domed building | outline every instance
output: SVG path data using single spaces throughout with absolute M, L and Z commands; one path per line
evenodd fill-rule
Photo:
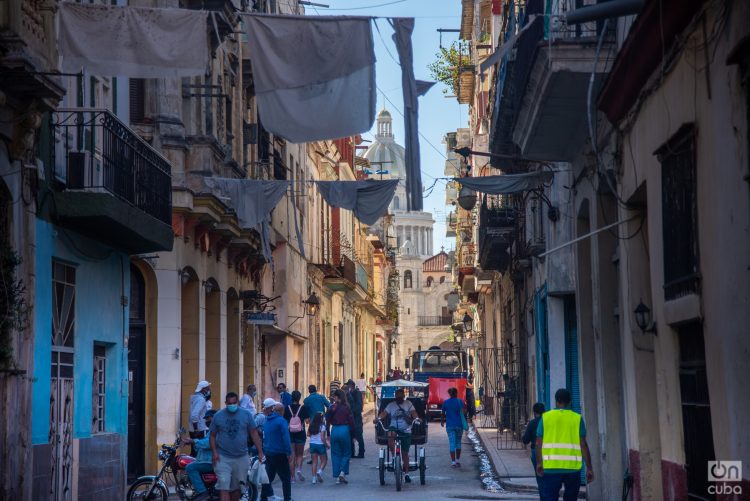
M 401 249 L 406 242 L 411 242 L 411 251 L 414 255 L 425 258 L 433 255 L 433 228 L 434 222 L 431 213 L 420 211 L 407 211 L 407 202 L 405 182 L 406 175 L 405 166 L 405 151 L 404 147 L 396 143 L 392 131 L 392 115 L 384 108 L 379 113 L 376 120 L 376 130 L 374 140 L 363 155 L 371 163 L 372 177 L 376 179 L 399 179 L 400 181 L 388 211 L 394 216 L 394 228 L 397 239 L 397 248 Z
M 392 129 L 392 115 L 384 108 L 377 116 L 375 138 L 363 156 L 370 161 L 373 179 L 396 179 L 400 181 L 388 211 L 393 215 L 393 225 L 397 239 L 396 268 L 399 274 L 399 334 L 393 355 L 393 365 L 405 369 L 406 361 L 415 350 L 445 341 L 450 334 L 451 319 L 447 307 L 447 295 L 450 291 L 448 272 L 443 269 L 447 254 L 442 251 L 433 256 L 433 229 L 434 221 L 431 213 L 420 211 L 408 211 L 405 184 L 405 149 L 395 142 Z M 382 234 L 382 225 L 379 221 L 374 229 Z

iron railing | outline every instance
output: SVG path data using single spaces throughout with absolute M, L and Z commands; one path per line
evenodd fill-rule
M 452 316 L 418 316 L 417 326 L 448 326 L 452 324 Z
M 55 141 L 55 146 L 50 148 L 51 162 L 58 180 L 63 181 L 68 190 L 103 191 L 108 193 L 171 226 L 171 165 L 164 157 L 108 110 L 87 108 L 69 108 L 53 111 L 50 122 L 51 136 Z

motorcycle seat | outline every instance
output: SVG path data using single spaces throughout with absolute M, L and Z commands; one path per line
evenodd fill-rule
M 201 476 L 202 480 L 206 483 L 214 483 L 218 481 L 216 474 L 212 472 L 208 472 L 210 473 L 202 473 Z

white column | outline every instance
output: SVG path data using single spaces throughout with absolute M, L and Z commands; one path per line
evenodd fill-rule
M 427 246 L 427 231 L 426 227 L 421 229 L 422 243 L 422 253 L 426 255 L 427 253 L 428 255 Z
M 428 231 L 428 246 L 430 255 L 434 254 L 433 245 L 433 230 L 431 227 Z

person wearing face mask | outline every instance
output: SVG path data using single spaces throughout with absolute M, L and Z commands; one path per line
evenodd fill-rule
M 246 392 L 240 400 L 239 404 L 240 408 L 248 410 L 254 416 L 258 413 L 254 401 L 254 399 L 257 394 L 257 390 L 255 384 L 249 384 L 247 387 Z
M 292 453 L 290 435 L 287 421 L 283 418 L 284 406 L 278 402 L 273 402 L 273 411 L 268 413 L 264 424 L 263 437 L 264 450 L 267 452 L 266 467 L 270 485 L 277 475 L 281 481 L 284 501 L 291 501 L 291 472 L 288 458 Z M 261 501 L 268 501 L 267 491 L 261 490 Z M 270 404 L 265 408 L 271 408 Z
M 195 439 L 200 439 L 206 436 L 208 428 L 204 420 L 205 414 L 209 410 L 208 403 L 208 399 L 211 394 L 210 382 L 203 380 L 198 383 L 196 387 L 195 392 L 191 397 L 190 402 L 190 414 L 189 418 L 190 422 L 189 437 Z M 191 455 L 195 456 L 195 450 L 191 447 Z
M 218 479 L 216 487 L 220 492 L 220 501 L 238 501 L 240 497 L 240 482 L 245 480 L 250 463 L 247 445 L 249 437 L 257 449 L 259 460 L 264 461 L 263 445 L 258 434 L 255 421 L 248 410 L 239 408 L 237 393 L 229 392 L 226 396 L 225 401 L 226 407 L 216 413 L 210 427 L 210 444 L 212 452 L 212 463 Z

